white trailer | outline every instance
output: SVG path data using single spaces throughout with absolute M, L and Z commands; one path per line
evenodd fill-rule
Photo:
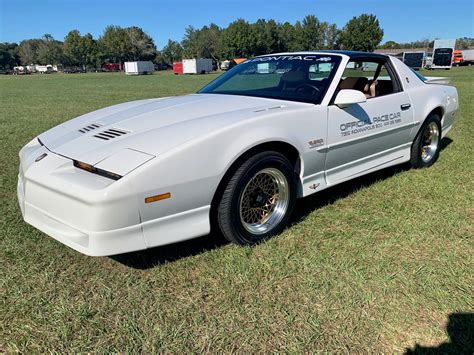
M 182 64 L 183 62 L 183 74 L 202 74 L 212 72 L 213 68 L 212 61 L 212 59 L 205 58 L 201 58 L 199 59 L 183 59 Z
M 125 73 L 128 75 L 132 75 L 149 74 L 154 72 L 154 64 L 150 61 L 136 61 L 134 62 L 125 62 Z
M 447 39 L 443 40 L 435 40 L 433 49 L 432 62 L 430 69 L 450 69 L 452 66 L 454 52 L 456 40 L 454 39 Z
M 418 70 L 422 68 L 423 68 L 424 63 L 425 53 L 424 51 L 405 51 L 407 52 L 403 52 L 403 56 L 402 60 L 405 64 L 413 69 Z

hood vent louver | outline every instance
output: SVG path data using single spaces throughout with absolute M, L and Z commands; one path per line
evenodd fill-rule
M 103 131 L 99 133 L 94 135 L 94 137 L 104 140 L 108 140 L 119 137 L 125 135 L 130 132 L 115 128 L 111 128 Z
M 94 123 L 92 124 L 91 124 L 78 130 L 81 133 L 86 133 L 90 131 L 94 130 L 102 126 L 98 123 Z

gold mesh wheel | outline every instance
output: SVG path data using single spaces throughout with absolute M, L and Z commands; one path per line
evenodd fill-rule
M 240 198 L 240 217 L 242 224 L 246 230 L 253 234 L 263 234 L 268 232 L 280 223 L 287 211 L 290 199 L 288 182 L 284 174 L 277 169 L 271 168 L 266 168 L 255 174 L 245 187 Z

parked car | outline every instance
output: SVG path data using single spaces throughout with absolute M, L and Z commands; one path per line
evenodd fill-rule
M 305 197 L 359 176 L 394 165 L 409 162 L 413 168 L 427 168 L 438 160 L 442 139 L 452 127 L 459 103 L 456 88 L 429 82 L 398 59 L 381 54 L 336 51 L 268 55 L 250 59 L 222 75 L 195 94 L 176 97 L 139 100 L 113 106 L 83 115 L 40 134 L 21 149 L 18 183 L 18 199 L 25 221 L 61 242 L 87 255 L 108 255 L 133 251 L 181 241 L 208 234 L 213 224 L 229 240 L 239 244 L 254 244 L 281 232 L 288 223 L 297 198 Z
M 225 60 L 221 62 L 220 69 L 224 71 L 226 71 L 233 68 L 236 64 L 237 65 L 233 60 Z

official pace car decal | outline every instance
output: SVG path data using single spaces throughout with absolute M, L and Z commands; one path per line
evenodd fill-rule
M 386 114 L 374 117 L 372 119 L 353 121 L 341 124 L 340 126 L 341 136 L 348 136 L 361 133 L 372 130 L 380 129 L 380 128 L 388 126 L 397 124 L 402 122 L 401 116 L 401 112 L 396 112 L 394 113 Z

